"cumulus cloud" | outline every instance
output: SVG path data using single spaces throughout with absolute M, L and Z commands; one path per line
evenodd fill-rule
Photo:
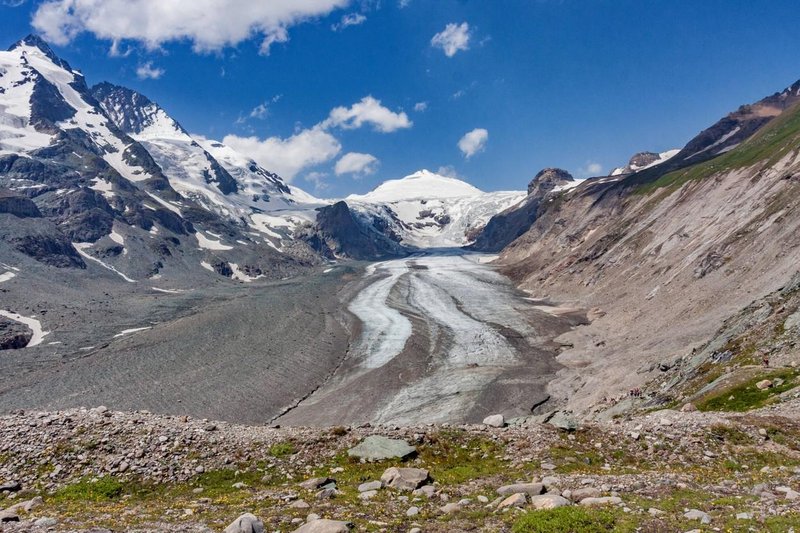
M 323 126 L 328 127 L 336 126 L 346 129 L 354 129 L 359 128 L 366 124 L 370 124 L 377 132 L 388 133 L 401 129 L 410 128 L 413 124 L 405 112 L 396 113 L 383 106 L 380 101 L 371 96 L 366 96 L 360 101 L 348 108 L 342 106 L 334 108 L 330 113 L 329 118 L 323 122 Z
M 363 24 L 367 20 L 366 16 L 360 13 L 353 13 L 342 16 L 341 21 L 331 26 L 332 30 L 337 31 L 342 30 L 348 27 Z
M 488 140 L 489 135 L 487 130 L 482 128 L 476 128 L 464 135 L 458 142 L 458 146 L 466 158 L 470 158 L 477 153 L 483 151 Z
M 159 68 L 153 66 L 152 62 L 146 62 L 146 63 L 139 65 L 136 70 L 136 74 L 139 79 L 158 79 L 162 77 L 165 72 L 164 69 Z
M 335 137 L 320 127 L 316 126 L 301 131 L 287 138 L 271 137 L 262 140 L 256 137 L 242 137 L 234 135 L 228 135 L 223 139 L 223 143 L 240 152 L 252 158 L 262 166 L 281 175 L 287 181 L 293 180 L 300 171 L 332 160 L 341 152 L 341 145 Z
M 433 47 L 441 48 L 447 57 L 452 57 L 459 51 L 465 51 L 469 49 L 470 34 L 469 25 L 466 21 L 460 24 L 452 23 L 447 24 L 444 30 L 434 35 L 430 42 Z
M 428 107 L 428 103 L 423 101 L 424 102 L 419 102 L 414 105 L 414 111 L 418 112 L 422 112 L 426 111 Z
M 196 51 L 213 51 L 232 46 L 256 36 L 261 38 L 260 52 L 268 55 L 271 44 L 289 41 L 288 28 L 308 20 L 326 15 L 349 4 L 351 0 L 277 0 L 244 2 L 238 0 L 64 0 L 46 0 L 39 5 L 33 15 L 32 25 L 54 44 L 65 45 L 82 32 L 89 32 L 101 39 L 139 41 L 152 50 L 167 42 L 185 39 L 191 41 Z
M 370 154 L 354 152 L 349 152 L 341 157 L 335 164 L 334 171 L 336 175 L 348 174 L 363 175 L 373 174 L 376 170 L 379 162 L 377 158 Z

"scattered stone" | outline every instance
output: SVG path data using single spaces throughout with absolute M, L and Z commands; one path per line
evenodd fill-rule
M 377 435 L 373 435 L 366 438 L 359 444 L 348 451 L 348 455 L 365 461 L 380 461 L 390 459 L 398 459 L 403 460 L 416 454 L 416 448 L 401 440 L 397 440 Z
M 381 481 L 385 486 L 400 490 L 412 491 L 418 488 L 424 484 L 429 480 L 429 474 L 428 470 L 416 468 L 402 468 L 392 467 L 387 469 L 381 477 Z
M 406 512 L 406 516 L 411 517 L 417 516 L 421 510 L 417 507 L 415 506 L 411 506 Z
M 687 403 L 682 406 L 681 411 L 682 412 L 693 412 L 697 411 L 697 407 L 692 403 Z
M 504 496 L 521 493 L 531 496 L 535 495 L 539 495 L 543 493 L 545 488 L 542 483 L 525 483 L 523 484 L 515 484 L 502 486 L 497 489 L 497 493 Z
M 379 490 L 383 487 L 383 483 L 380 481 L 373 481 L 364 483 L 358 486 L 358 491 L 361 492 L 375 491 Z
M 535 509 L 540 510 L 553 509 L 570 505 L 570 501 L 562 496 L 555 494 L 550 493 L 531 497 L 531 504 Z
M 577 430 L 579 426 L 578 421 L 572 414 L 561 411 L 556 411 L 547 421 L 547 423 L 554 427 L 562 430 L 571 432 Z
M 456 502 L 452 502 L 454 503 L 449 503 L 440 508 L 440 511 L 445 514 L 450 514 L 458 512 L 461 510 L 461 505 Z
M 665 512 L 659 509 L 650 507 L 648 510 L 648 512 L 651 516 L 656 517 L 662 516 L 666 514 Z
M 363 501 L 367 501 L 377 496 L 378 492 L 377 490 L 371 490 L 369 491 L 361 492 L 358 497 Z
M 483 495 L 478 495 L 477 498 L 478 501 L 484 504 L 489 503 L 489 498 Z
M 509 496 L 505 499 L 498 505 L 498 509 L 501 509 L 509 507 L 523 507 L 527 502 L 527 498 L 526 494 L 522 493 L 517 493 Z
M 264 525 L 259 519 L 250 513 L 247 513 L 242 515 L 227 527 L 225 528 L 224 533 L 264 533 Z
M 749 520 L 753 517 L 748 513 L 744 512 L 740 513 L 736 513 L 736 519 L 739 520 Z
M 34 525 L 38 527 L 44 528 L 48 528 L 56 526 L 58 524 L 58 520 L 54 518 L 48 517 L 43 517 L 34 521 Z
M 614 496 L 609 496 L 607 497 L 592 497 L 584 498 L 579 502 L 581 506 L 586 506 L 593 507 L 591 506 L 613 505 L 617 505 L 622 503 L 621 498 Z
M 412 494 L 414 496 L 424 496 L 431 499 L 435 494 L 435 486 L 427 485 L 413 491 Z
M 765 390 L 771 388 L 773 385 L 772 381 L 768 379 L 766 379 L 760 381 L 756 383 L 756 387 L 760 390 Z
M 22 488 L 21 482 L 16 481 L 11 481 L 0 485 L 0 492 L 8 491 L 9 492 L 19 492 Z
M 497 414 L 486 417 L 483 421 L 483 424 L 488 426 L 500 428 L 505 426 L 505 420 L 503 414 Z
M 703 524 L 709 524 L 711 521 L 711 517 L 706 513 L 702 511 L 696 509 L 692 509 L 684 514 L 684 518 L 691 520 L 699 520 Z
M 316 490 L 329 484 L 335 484 L 335 480 L 327 477 L 315 477 L 307 480 L 299 484 L 300 487 L 307 490 Z
M 290 508 L 299 509 L 306 509 L 310 508 L 310 505 L 306 502 L 302 500 L 296 500 L 289 505 Z
M 601 490 L 593 487 L 585 487 L 572 491 L 571 496 L 571 500 L 580 502 L 582 500 L 589 498 L 599 498 L 601 495 Z
M 324 519 L 315 519 L 296 529 L 294 533 L 348 533 L 353 526 L 354 525 L 348 522 Z

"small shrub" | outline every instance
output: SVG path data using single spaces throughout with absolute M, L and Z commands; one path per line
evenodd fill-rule
M 554 509 L 528 512 L 517 520 L 513 526 L 512 533 L 604 533 L 616 530 L 616 520 L 613 514 L 606 510 L 592 510 L 572 506 Z
M 113 500 L 118 498 L 124 494 L 124 485 L 116 479 L 111 477 L 103 477 L 96 481 L 88 480 L 81 480 L 80 482 L 69 485 L 59 490 L 55 495 L 55 500 L 76 501 L 86 501 L 99 502 Z

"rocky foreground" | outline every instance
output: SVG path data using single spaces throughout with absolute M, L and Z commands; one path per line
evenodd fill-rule
M 505 428 L 497 417 L 477 426 L 368 427 L 316 429 L 243 426 L 184 417 L 157 416 L 146 412 L 111 412 L 103 407 L 55 412 L 20 412 L 0 418 L 0 512 L 1 531 L 225 531 L 230 533 L 257 532 L 417 531 L 432 532 L 475 531 L 789 531 L 800 523 L 800 398 L 743 414 L 664 410 L 599 425 L 573 427 L 573 420 L 560 419 L 558 427 L 520 420 Z

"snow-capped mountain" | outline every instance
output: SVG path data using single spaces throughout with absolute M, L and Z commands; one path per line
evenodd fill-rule
M 164 276 L 219 275 L 248 282 L 259 277 L 281 277 L 326 258 L 349 257 L 363 259 L 403 255 L 420 248 L 457 247 L 469 245 L 491 217 L 526 198 L 525 192 L 484 192 L 462 181 L 423 170 L 401 179 L 388 181 L 367 194 L 350 196 L 343 201 L 320 200 L 291 185 L 250 158 L 217 141 L 189 133 L 166 110 L 137 91 L 103 82 L 89 89 L 82 74 L 54 54 L 46 43 L 31 35 L 0 54 L 0 188 L 5 199 L 0 217 L 30 213 L 19 220 L 0 220 L 0 242 L 47 265 L 100 268 L 126 282 L 160 279 Z
M 463 181 L 439 175 L 427 170 L 422 170 L 403 178 L 385 182 L 367 194 L 350 196 L 345 199 L 350 207 L 363 217 L 382 218 L 392 234 L 396 235 L 401 244 L 413 248 L 463 247 L 470 244 L 474 239 L 475 233 L 485 225 L 492 216 L 523 200 L 526 196 L 526 192 L 514 191 L 486 193 Z
M 291 190 L 277 177 L 249 163 L 244 171 L 233 160 L 231 171 L 218 162 L 159 107 L 137 93 L 105 84 L 90 91 L 81 73 L 56 56 L 44 41 L 31 35 L 0 54 L 0 185 L 12 206 L 33 201 L 33 216 L 3 221 L 2 240 L 13 249 L 48 265 L 82 267 L 93 263 L 128 282 L 160 278 L 165 272 L 208 272 L 246 280 L 263 276 L 283 276 L 318 258 L 300 239 L 283 244 L 284 235 L 268 228 L 254 231 L 262 222 L 245 216 L 263 211 L 258 206 L 271 205 L 264 197 L 284 196 L 275 209 L 285 208 L 294 202 Z M 231 172 L 245 177 L 240 183 Z
M 667 161 L 679 153 L 681 149 L 674 149 L 659 153 L 649 152 L 640 152 L 631 157 L 631 158 L 626 166 L 615 168 L 609 175 L 613 176 L 628 175 L 642 170 L 652 168 L 661 164 Z

